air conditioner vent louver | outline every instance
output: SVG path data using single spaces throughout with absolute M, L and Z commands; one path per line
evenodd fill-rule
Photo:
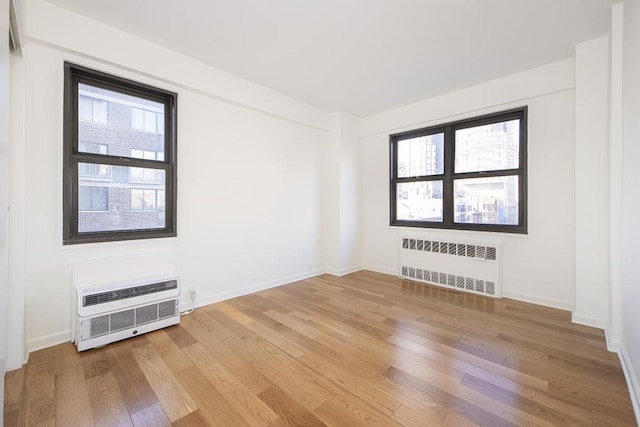
M 171 280 L 169 281 L 161 282 L 115 290 L 86 295 L 83 298 L 83 307 L 91 306 L 109 302 L 117 301 L 139 296 L 148 295 L 173 289 L 177 289 L 177 280 Z
M 480 294 L 495 297 L 501 297 L 501 243 L 481 243 L 450 241 L 435 241 L 424 239 L 406 237 L 401 239 L 400 250 L 400 277 L 407 278 L 461 291 Z

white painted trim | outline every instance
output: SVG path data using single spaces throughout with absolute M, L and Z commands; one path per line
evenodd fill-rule
M 620 352 L 620 343 L 614 339 L 610 331 L 610 327 L 608 324 L 607 326 L 604 330 L 606 343 L 607 347 L 607 350 L 611 352 L 618 353 Z
M 571 320 L 574 323 L 606 330 L 607 323 L 607 319 L 600 319 L 588 316 L 583 315 L 573 312 Z
M 364 264 L 362 268 L 363 270 L 367 270 L 384 274 L 386 274 L 398 277 L 400 272 L 396 269 L 391 269 L 383 267 L 373 266 L 375 265 Z
M 24 363 L 27 363 L 29 358 L 30 353 L 36 351 L 71 341 L 71 330 L 67 328 L 67 330 L 37 337 L 33 339 L 27 341 L 26 345 L 27 349 Z
M 336 276 L 340 276 L 339 277 L 343 276 L 363 270 L 363 266 L 361 265 L 357 265 L 355 266 L 349 267 L 341 269 L 339 269 L 327 268 L 326 273 Z
M 503 287 L 502 297 L 535 304 L 563 310 L 572 311 L 573 309 L 573 305 L 565 302 L 560 301 L 552 300 L 527 293 L 515 291 L 505 290 Z
M 623 343 L 620 343 L 619 348 L 619 352 L 618 354 L 625 377 L 628 387 L 637 422 L 640 421 L 640 384 L 637 376 L 635 372 L 626 348 Z

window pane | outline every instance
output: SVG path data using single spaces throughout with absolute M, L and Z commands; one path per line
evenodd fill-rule
M 138 97 L 85 84 L 78 84 L 79 98 L 79 117 L 83 119 L 78 121 L 78 140 L 90 144 L 98 143 L 107 147 L 107 151 L 110 155 L 126 157 L 133 157 L 133 150 L 148 151 L 164 154 L 165 143 L 163 134 L 147 132 L 141 132 L 135 129 L 149 129 L 156 133 L 157 113 L 164 113 L 164 104 Z M 151 124 L 147 124 L 149 114 Z
M 454 188 L 455 198 L 454 202 L 455 222 L 460 223 L 518 225 L 518 176 L 504 176 L 502 177 L 480 178 L 454 180 Z
M 408 177 L 433 175 L 444 173 L 444 133 L 430 135 L 398 141 L 397 146 L 398 153 L 397 172 L 399 178 Z
M 146 168 L 135 168 L 97 164 L 82 164 L 78 166 L 102 168 L 108 168 L 111 172 L 109 180 L 100 182 L 100 187 L 95 186 L 95 181 L 86 177 L 79 176 L 79 201 L 78 224 L 79 232 L 92 232 L 163 228 L 165 224 L 164 203 L 160 206 L 158 192 L 165 192 L 165 174 L 164 170 Z M 144 184 L 136 183 L 132 177 L 137 173 L 133 170 L 139 170 L 142 176 L 153 176 L 153 179 L 145 180 Z
M 398 183 L 396 197 L 396 220 L 427 221 L 441 222 L 443 217 L 443 181 L 430 181 L 424 182 Z
M 519 153 L 520 119 L 513 120 L 474 127 L 456 130 L 455 135 L 455 173 L 485 171 L 495 170 L 514 169 L 519 167 Z

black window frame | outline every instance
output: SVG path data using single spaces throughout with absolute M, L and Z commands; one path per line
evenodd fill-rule
M 82 66 L 65 61 L 64 66 L 63 177 L 63 245 L 157 238 L 177 237 L 177 94 L 173 92 Z M 101 164 L 116 166 L 149 168 L 165 171 L 165 224 L 163 228 L 85 232 L 78 232 L 78 163 Z M 79 120 L 78 109 L 78 87 L 81 83 L 142 98 L 164 104 L 165 123 L 164 136 L 165 151 L 164 160 L 152 160 L 106 154 L 79 152 L 78 147 Z
M 492 232 L 528 234 L 527 161 L 527 116 L 528 108 L 525 106 L 514 109 L 404 132 L 390 135 L 390 225 L 393 226 Z M 455 134 L 456 130 L 513 120 L 520 119 L 520 128 L 519 167 L 511 169 L 455 173 Z M 483 178 L 518 175 L 518 194 L 519 200 L 517 225 L 499 224 L 458 223 L 454 222 L 455 217 L 454 206 L 454 180 L 469 178 Z M 400 220 L 396 219 L 397 215 L 396 201 L 398 183 L 411 182 L 426 182 L 429 181 L 443 181 L 443 218 L 442 222 Z M 399 178 L 397 160 L 398 142 L 423 136 L 433 135 L 439 133 L 444 133 L 444 174 L 426 175 Z

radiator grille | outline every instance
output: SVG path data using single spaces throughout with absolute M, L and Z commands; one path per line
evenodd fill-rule
M 407 278 L 461 291 L 481 294 L 494 297 L 501 297 L 501 243 L 490 243 L 464 242 L 452 240 L 438 240 L 404 237 L 400 241 L 400 277 Z
M 174 289 L 178 287 L 177 279 L 149 284 L 130 287 L 122 289 L 86 295 L 83 298 L 82 305 L 86 307 L 111 302 L 140 296 L 147 295 Z
M 402 266 L 402 277 L 410 278 L 425 281 L 442 286 L 481 293 L 494 296 L 496 287 L 495 282 L 475 278 L 459 276 L 440 272 L 436 272 L 407 266 Z
M 488 245 L 475 245 L 450 242 L 446 242 L 409 238 L 402 238 L 402 248 L 414 251 L 421 251 L 445 254 L 465 257 L 485 259 L 495 261 L 497 254 L 497 247 Z

